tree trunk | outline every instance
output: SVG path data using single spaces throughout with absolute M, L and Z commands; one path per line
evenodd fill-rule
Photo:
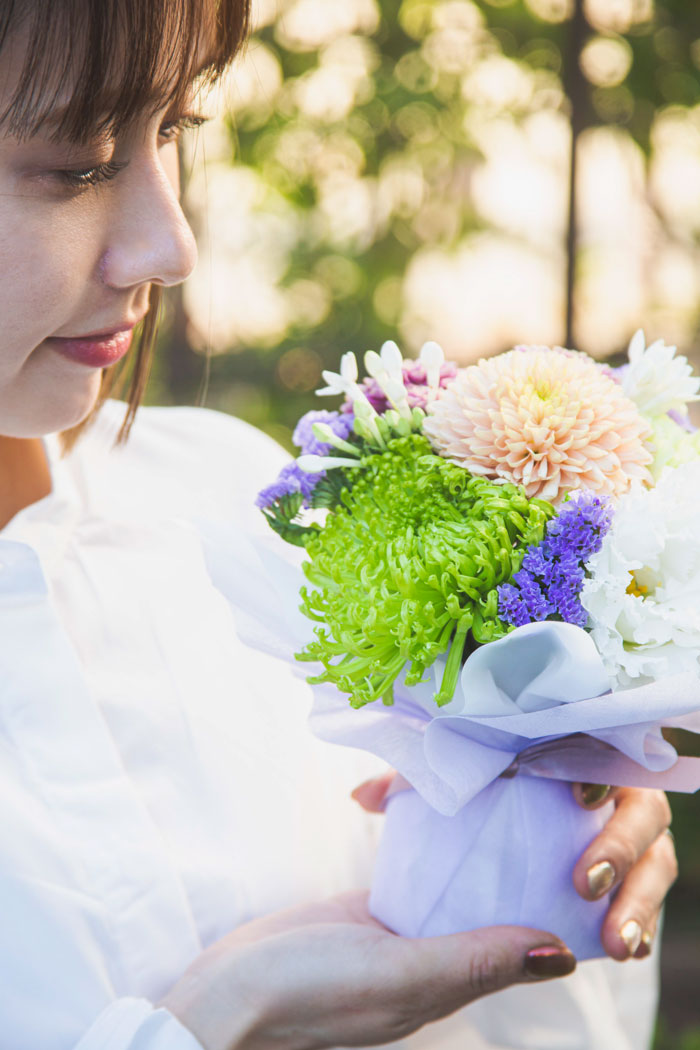
M 588 85 L 581 68 L 580 58 L 589 28 L 583 8 L 583 0 L 574 0 L 574 9 L 570 23 L 564 63 L 563 82 L 570 109 L 571 139 L 570 156 L 568 218 L 566 245 L 567 258 L 566 289 L 565 346 L 572 347 L 575 342 L 576 298 L 576 271 L 578 246 L 577 199 L 577 184 L 580 135 L 588 123 Z

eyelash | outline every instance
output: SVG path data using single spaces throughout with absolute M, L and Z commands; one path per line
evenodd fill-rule
M 209 118 L 201 115 L 188 114 L 175 121 L 167 122 L 161 125 L 160 136 L 167 141 L 171 141 L 179 136 L 180 132 L 186 129 L 197 129 L 207 122 Z
M 71 188 L 78 189 L 90 187 L 112 180 L 127 167 L 128 161 L 121 162 L 109 161 L 85 170 L 75 170 L 63 169 L 55 173 Z M 167 143 L 177 140 L 181 131 L 187 128 L 198 128 L 207 121 L 206 117 L 195 115 L 187 115 L 175 121 L 162 124 L 159 133 L 160 138 Z
M 67 170 L 61 170 L 55 173 L 72 188 L 77 189 L 94 186 L 99 183 L 108 181 L 114 178 L 127 166 L 127 162 L 118 163 L 110 161 L 83 171 Z

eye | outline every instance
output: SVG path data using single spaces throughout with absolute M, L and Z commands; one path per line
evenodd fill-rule
M 201 127 L 209 118 L 202 115 L 188 114 L 174 120 L 170 120 L 166 121 L 160 126 L 159 133 L 160 138 L 166 142 L 175 141 L 183 130 Z
M 61 169 L 53 173 L 69 186 L 76 189 L 87 188 L 113 179 L 127 166 L 128 162 L 121 162 L 109 161 L 84 170 Z

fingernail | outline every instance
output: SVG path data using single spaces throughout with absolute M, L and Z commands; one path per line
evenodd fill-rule
M 631 919 L 624 923 L 619 931 L 619 935 L 627 947 L 630 956 L 634 955 L 639 947 L 642 940 L 642 929 L 639 923 L 635 920 Z
M 641 938 L 641 942 L 635 954 L 635 958 L 640 959 L 647 958 L 651 953 L 653 945 L 653 935 L 647 932 L 644 932 Z
M 607 861 L 602 861 L 591 866 L 586 873 L 587 880 L 590 894 L 595 899 L 599 898 L 609 891 L 616 879 L 616 873 L 612 864 Z
M 525 957 L 524 970 L 527 975 L 536 979 L 543 979 L 561 977 L 565 976 L 573 972 L 576 966 L 576 960 L 573 954 L 567 949 L 554 946 L 544 946 L 530 950 Z
M 605 799 L 611 790 L 610 786 L 606 785 L 583 783 L 581 786 L 581 794 L 584 805 L 589 806 L 598 804 Z

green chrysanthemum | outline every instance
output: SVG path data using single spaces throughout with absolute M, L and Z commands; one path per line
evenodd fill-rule
M 441 687 L 435 699 L 440 706 L 451 701 L 469 633 L 480 644 L 499 638 L 510 629 L 498 619 L 498 585 L 510 579 L 520 566 L 525 549 L 541 540 L 546 522 L 555 513 L 550 503 L 528 499 L 520 487 L 477 478 L 433 453 L 425 436 L 413 434 L 389 441 L 385 453 L 366 455 L 352 472 L 352 489 L 344 492 L 340 506 L 330 513 L 323 529 L 306 539 L 305 574 L 316 590 L 302 589 L 303 612 L 318 623 L 316 638 L 297 658 L 321 663 L 325 671 L 309 680 L 314 683 L 330 682 L 349 695 L 355 708 L 381 698 L 391 704 L 394 681 L 408 663 L 406 684 L 416 684 L 439 655 L 451 649 Z

